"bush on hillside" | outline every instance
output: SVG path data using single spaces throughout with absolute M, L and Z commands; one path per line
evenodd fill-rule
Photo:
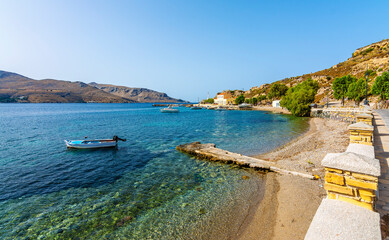
M 240 104 L 245 102 L 245 98 L 243 94 L 242 94 L 235 99 L 235 104 Z
M 295 86 L 296 87 L 289 88 L 286 94 L 282 99 L 280 103 L 281 106 L 287 108 L 293 115 L 298 116 L 309 116 L 310 112 L 310 108 L 309 105 L 314 102 L 315 96 L 319 88 L 319 84 L 311 79 L 305 81 Z
M 214 98 L 210 98 L 205 100 L 204 99 L 204 103 L 206 103 L 213 104 L 214 102 Z
M 266 100 L 267 98 L 267 96 L 265 95 L 259 95 L 257 99 L 259 101 Z
M 269 91 L 268 96 L 269 99 L 279 99 L 287 93 L 288 87 L 284 84 L 283 84 L 276 83 L 272 85 Z
M 379 95 L 382 100 L 386 100 L 389 99 L 389 71 L 385 72 L 380 76 L 376 77 L 375 81 L 372 87 L 372 94 L 377 95 Z

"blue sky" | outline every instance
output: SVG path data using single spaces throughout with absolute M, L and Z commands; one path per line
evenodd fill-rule
M 296 76 L 330 67 L 349 58 L 355 49 L 384 39 L 389 38 L 387 10 L 389 6 L 389 1 L 244 1 L 160 0 L 118 1 L 24 0 L 0 0 L 0 69 L 15 72 L 36 79 L 50 78 L 73 81 L 108 83 L 133 87 L 144 87 L 159 91 L 165 92 L 171 96 L 193 101 L 207 97 L 208 91 L 212 97 L 219 91 L 226 89 L 246 89 L 289 77 Z

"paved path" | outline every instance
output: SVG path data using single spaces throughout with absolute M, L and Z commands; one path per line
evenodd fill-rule
M 375 125 L 374 134 L 374 142 L 375 152 L 376 158 L 380 160 L 381 170 L 381 175 L 379 178 L 379 192 L 378 201 L 376 207 L 377 211 L 380 213 L 381 217 L 389 213 L 389 110 L 376 110 L 373 113 L 374 117 L 373 121 L 373 125 Z

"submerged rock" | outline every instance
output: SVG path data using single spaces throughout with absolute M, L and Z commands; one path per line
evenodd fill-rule
M 116 226 L 120 227 L 122 226 L 127 222 L 132 220 L 133 219 L 132 216 L 125 216 L 125 217 L 120 220 L 120 221 L 116 223 Z

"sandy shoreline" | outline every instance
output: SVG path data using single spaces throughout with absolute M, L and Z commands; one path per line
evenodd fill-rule
M 277 108 L 269 106 L 253 106 L 253 110 L 262 111 L 269 111 L 274 113 L 287 114 L 292 114 L 287 109 L 283 108 Z
M 344 152 L 348 145 L 348 140 L 347 123 L 331 120 L 316 118 L 310 118 L 310 129 L 301 136 L 285 145 L 268 153 L 262 154 L 255 157 L 275 162 L 280 166 L 289 169 L 319 175 L 321 179 L 316 181 L 306 179 L 299 177 L 287 175 L 281 175 L 273 173 L 268 173 L 266 177 L 266 184 L 264 197 L 258 205 L 249 215 L 246 219 L 236 237 L 236 239 L 304 239 L 305 234 L 318 207 L 321 201 L 325 196 L 325 191 L 322 186 L 324 174 L 324 170 L 320 163 L 327 153 Z

